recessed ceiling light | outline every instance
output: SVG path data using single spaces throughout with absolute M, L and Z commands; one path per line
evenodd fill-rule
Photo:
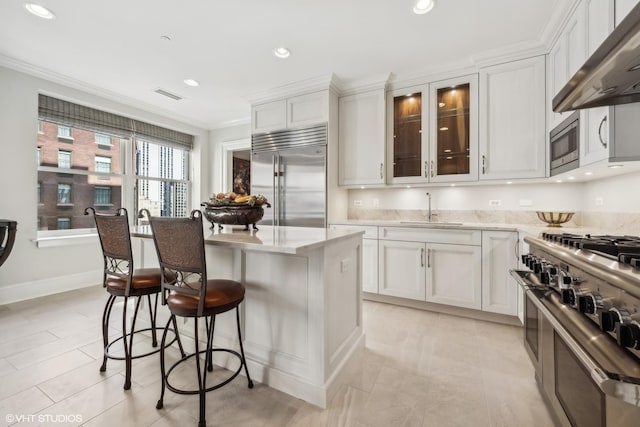
M 435 0 L 417 0 L 413 8 L 413 12 L 416 14 L 425 14 L 432 10 L 435 5 Z
M 412 187 L 409 185 L 407 185 L 406 188 L 409 189 Z
M 41 5 L 33 3 L 25 3 L 25 7 L 28 11 L 34 15 L 44 19 L 54 19 L 55 15 L 52 11 Z
M 289 49 L 285 47 L 277 47 L 279 48 L 274 49 L 274 54 L 276 57 L 284 59 L 289 57 L 291 53 Z
M 410 97 L 414 94 L 410 93 L 406 95 L 406 97 Z
M 186 79 L 185 78 L 184 83 L 189 86 L 195 87 L 199 86 L 199 82 L 193 79 Z
M 571 180 L 575 180 L 575 177 L 574 176 L 570 176 L 566 179 Z
M 563 181 L 559 179 L 559 180 L 554 181 L 557 183 L 562 183 Z
M 588 171 L 590 172 L 586 172 L 583 174 L 588 176 L 593 174 L 593 172 L 592 172 Z
M 454 183 L 453 183 L 449 186 L 454 187 L 457 185 Z
M 510 185 L 511 183 L 512 185 L 512 181 L 507 181 L 506 184 Z

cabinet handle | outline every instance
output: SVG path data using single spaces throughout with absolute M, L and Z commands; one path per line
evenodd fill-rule
M 383 179 L 384 178 L 383 173 L 383 163 L 381 163 L 380 166 L 380 179 Z
M 431 249 L 428 249 L 427 252 L 427 268 L 431 268 L 431 264 L 430 260 L 431 256 Z
M 598 132 L 598 137 L 600 142 L 603 146 L 605 149 L 607 146 L 607 142 L 604 141 L 601 133 L 603 125 L 607 122 L 607 116 L 605 115 L 602 119 L 599 125 Z
M 424 177 L 427 178 L 428 178 L 428 161 L 425 161 L 424 164 Z
M 431 178 L 435 177 L 434 176 L 434 162 L 432 159 L 431 164 Z
M 424 248 L 421 248 L 420 260 L 421 262 L 421 267 L 424 267 L 424 252 L 425 252 Z
M 516 239 L 514 248 L 514 252 L 516 257 L 516 260 L 518 260 L 520 259 L 519 252 L 519 239 Z
M 485 174 L 486 172 L 486 157 L 484 154 L 482 157 L 482 174 Z

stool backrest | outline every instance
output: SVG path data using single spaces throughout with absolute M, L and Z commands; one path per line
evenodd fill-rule
M 115 214 L 97 214 L 92 206 L 85 209 L 85 215 L 93 214 L 100 241 L 104 260 L 104 265 L 103 286 L 106 286 L 106 280 L 108 276 L 120 278 L 127 281 L 125 295 L 129 295 L 134 267 L 131 245 L 130 232 L 127 212 L 125 208 L 118 209 Z
M 5 262 L 12 250 L 15 240 L 17 229 L 17 223 L 16 221 L 0 219 L 0 266 Z
M 202 214 L 199 210 L 193 210 L 188 218 L 152 217 L 146 212 L 151 228 L 160 266 L 162 270 L 162 285 L 163 303 L 165 303 L 166 291 L 172 291 L 193 296 L 199 298 L 198 309 L 198 316 L 203 315 L 207 281 Z

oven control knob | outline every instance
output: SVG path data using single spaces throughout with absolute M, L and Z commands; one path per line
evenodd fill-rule
M 626 324 L 618 323 L 616 326 L 615 330 L 618 344 L 623 347 L 634 349 L 640 349 L 640 325 L 633 323 Z
M 556 266 L 551 265 L 547 270 L 552 275 L 556 275 L 558 274 L 558 270 Z
M 605 332 L 611 332 L 615 330 L 616 323 L 620 323 L 620 317 L 618 311 L 604 311 L 600 312 L 600 329 Z
M 543 271 L 540 275 L 540 280 L 542 284 L 549 285 L 550 283 L 550 273 L 547 271 Z
M 542 263 L 540 262 L 535 262 L 533 263 L 533 267 L 532 269 L 535 274 L 538 274 L 542 272 Z
M 562 289 L 561 292 L 561 299 L 563 304 L 568 305 L 575 305 L 575 294 L 572 289 Z
M 596 315 L 597 306 L 595 297 L 592 295 L 582 295 L 578 297 L 578 308 L 581 313 L 592 314 Z

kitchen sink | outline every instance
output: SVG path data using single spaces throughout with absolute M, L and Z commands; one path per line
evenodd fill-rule
M 463 223 L 459 222 L 452 222 L 432 221 L 425 221 L 416 220 L 412 221 L 400 221 L 400 223 L 407 224 L 415 224 L 434 225 L 463 225 Z

